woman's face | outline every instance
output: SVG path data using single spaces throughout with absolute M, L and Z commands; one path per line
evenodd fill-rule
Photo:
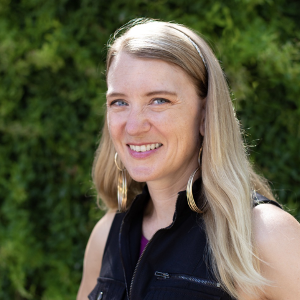
M 191 79 L 181 68 L 161 60 L 137 58 L 122 51 L 114 58 L 109 70 L 107 80 L 108 89 L 107 94 L 107 121 L 111 138 L 119 157 L 132 178 L 137 181 L 146 182 L 162 180 L 173 183 L 176 178 L 187 177 L 195 170 L 198 164 L 197 159 L 200 146 L 200 128 L 201 100 Z

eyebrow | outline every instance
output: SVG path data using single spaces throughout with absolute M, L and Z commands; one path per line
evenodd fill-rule
M 146 96 L 151 96 L 159 94 L 169 95 L 173 96 L 177 96 L 178 95 L 174 92 L 167 91 L 163 90 L 158 90 L 160 91 L 155 91 L 147 93 Z
M 145 94 L 145 96 L 153 96 L 159 94 L 174 96 L 176 96 L 178 95 L 174 92 L 172 92 L 164 90 L 160 90 L 156 91 L 153 91 Z M 122 97 L 126 96 L 125 94 L 116 92 L 112 92 L 114 93 L 106 93 L 106 97 Z

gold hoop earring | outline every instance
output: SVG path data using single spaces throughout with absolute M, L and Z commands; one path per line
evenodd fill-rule
M 191 210 L 196 212 L 197 213 L 203 213 L 203 210 L 199 209 L 194 199 L 192 191 L 193 180 L 196 173 L 200 170 L 201 166 L 201 155 L 203 147 L 201 147 L 199 151 L 198 159 L 199 167 L 193 172 L 188 181 L 186 192 L 187 200 L 189 206 Z M 204 204 L 203 209 L 205 206 Z
M 119 211 L 124 211 L 126 210 L 127 196 L 127 183 L 126 172 L 126 168 L 122 169 L 118 166 L 117 159 L 118 153 L 116 152 L 115 154 L 114 161 L 117 168 L 119 170 L 118 175 L 117 193 L 118 201 L 118 205 Z

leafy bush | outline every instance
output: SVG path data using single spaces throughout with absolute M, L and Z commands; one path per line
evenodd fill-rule
M 74 0 L 50 1 L 32 0 L 14 1 L 2 0 L 0 4 L 0 174 L 0 299 L 40 299 L 47 300 L 74 299 L 80 282 L 84 250 L 90 231 L 103 213 L 96 208 L 95 193 L 91 188 L 91 165 L 99 137 L 99 131 L 103 123 L 103 109 L 105 88 L 104 68 L 105 44 L 112 32 L 132 18 L 144 16 L 183 23 L 201 32 L 213 46 L 226 72 L 238 114 L 246 131 L 248 144 L 257 146 L 251 149 L 251 158 L 266 177 L 270 179 L 280 201 L 286 204 L 294 215 L 300 219 L 298 200 L 300 193 L 299 155 L 300 143 L 300 89 L 299 82 L 300 74 L 299 53 L 300 43 L 299 2 L 293 1 L 239 0 L 219 1 L 164 0 L 108 1 Z

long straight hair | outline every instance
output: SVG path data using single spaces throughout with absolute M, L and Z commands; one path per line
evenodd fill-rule
M 114 35 L 108 45 L 107 64 L 107 73 L 115 56 L 122 51 L 139 58 L 158 59 L 179 66 L 195 81 L 199 96 L 203 99 L 206 98 L 205 133 L 203 140 L 202 167 L 202 181 L 204 196 L 207 201 L 207 207 L 203 215 L 208 241 L 211 264 L 215 275 L 220 281 L 224 289 L 234 297 L 237 297 L 237 288 L 241 289 L 248 294 L 257 295 L 264 285 L 270 283 L 260 274 L 259 263 L 253 242 L 251 217 L 253 205 L 251 194 L 254 189 L 270 199 L 274 198 L 266 181 L 255 173 L 247 157 L 247 152 L 242 138 L 240 126 L 235 114 L 226 80 L 218 61 L 212 51 L 203 38 L 190 29 L 182 25 L 160 21 L 140 19 L 133 21 L 122 28 Z M 110 138 L 107 123 L 105 122 L 100 143 L 96 153 L 93 168 L 93 180 L 99 196 L 108 208 L 117 208 L 117 170 L 114 164 L 114 147 Z M 128 207 L 132 200 L 141 190 L 144 183 L 134 181 L 128 174 Z

